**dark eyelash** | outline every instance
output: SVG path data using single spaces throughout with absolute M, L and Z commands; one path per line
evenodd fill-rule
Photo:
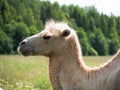
M 44 41 L 45 40 L 48 40 L 52 37 L 50 36 L 43 36 Z

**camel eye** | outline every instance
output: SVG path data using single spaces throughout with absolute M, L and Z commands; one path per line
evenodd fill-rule
M 52 37 L 50 36 L 43 36 L 44 41 L 45 40 L 48 40 Z

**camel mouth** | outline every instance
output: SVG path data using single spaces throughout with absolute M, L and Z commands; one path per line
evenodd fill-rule
M 18 52 L 19 52 L 24 56 L 28 56 L 32 55 L 33 51 L 34 51 L 32 47 L 18 47 Z

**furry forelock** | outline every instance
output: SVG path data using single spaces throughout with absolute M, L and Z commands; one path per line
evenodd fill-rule
M 71 32 L 72 35 L 73 33 L 76 34 L 75 30 L 71 28 L 68 24 L 68 23 L 63 21 L 63 22 L 56 21 L 52 19 L 50 20 L 48 20 L 45 25 L 45 29 L 48 30 L 59 30 L 61 32 L 66 29 L 70 30 Z
M 53 28 L 57 30 L 70 29 L 70 27 L 69 27 L 67 22 L 60 22 L 50 19 L 52 20 L 47 21 L 45 25 L 46 30 L 47 29 L 52 29 L 50 28 L 54 29 Z

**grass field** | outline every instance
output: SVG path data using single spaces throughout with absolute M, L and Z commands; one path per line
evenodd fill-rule
M 0 55 L 0 88 L 3 88 L 3 90 L 52 90 L 52 89 L 49 78 L 49 74 L 48 67 L 49 65 L 48 58 L 44 57 L 37 56 L 33 57 L 32 56 L 28 57 L 24 57 L 19 55 Z M 104 57 L 99 56 L 95 57 L 91 56 L 86 56 L 88 57 L 84 57 L 84 59 L 87 65 L 91 66 L 91 67 L 100 65 L 108 60 L 109 60 L 110 56 Z

